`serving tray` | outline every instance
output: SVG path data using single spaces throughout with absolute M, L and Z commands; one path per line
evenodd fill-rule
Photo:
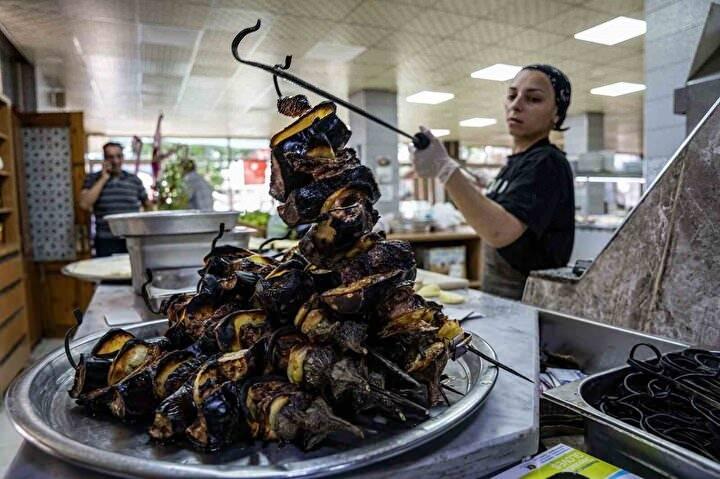
M 444 405 L 433 408 L 429 419 L 412 424 L 369 418 L 364 426 L 365 440 L 332 435 L 322 443 L 320 448 L 306 452 L 290 444 L 263 443 L 259 441 L 235 444 L 217 453 L 203 453 L 192 450 L 182 443 L 165 445 L 152 442 L 144 426 L 119 423 L 110 418 L 90 416 L 69 397 L 67 390 L 71 388 L 74 372 L 60 348 L 20 375 L 7 391 L 5 403 L 10 417 L 17 430 L 30 442 L 51 455 L 91 469 L 118 476 L 191 478 L 278 478 L 317 477 L 337 474 L 385 460 L 422 445 L 457 426 L 479 409 L 495 385 L 498 373 L 497 368 L 473 355 L 467 353 L 457 361 L 449 361 L 444 373 L 451 377 L 447 384 L 464 393 L 463 398 L 448 391 L 449 407 Z M 138 337 L 145 338 L 162 334 L 167 327 L 166 319 L 126 327 Z M 71 349 L 74 357 L 88 353 L 103 332 L 72 342 Z M 473 333 L 473 346 L 495 359 L 496 353 L 485 340 Z

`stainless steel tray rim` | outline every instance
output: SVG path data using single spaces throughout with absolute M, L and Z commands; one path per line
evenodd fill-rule
M 44 421 L 29 398 L 32 383 L 38 372 L 66 353 L 61 348 L 45 357 L 14 380 L 5 395 L 5 402 L 11 421 L 18 432 L 33 445 L 52 455 L 89 469 L 124 477 L 130 475 L 138 477 L 193 477 L 267 479 L 305 477 L 321 477 L 340 473 L 379 462 L 406 452 L 439 437 L 461 424 L 461 420 L 474 414 L 484 403 L 497 380 L 498 368 L 488 364 L 483 376 L 477 379 L 477 386 L 467 391 L 466 395 L 442 413 L 392 437 L 377 442 L 327 456 L 293 463 L 257 466 L 249 466 L 234 464 L 189 464 L 139 458 L 86 445 L 60 433 Z M 71 350 L 98 339 L 103 335 L 103 331 L 82 338 L 71 343 Z M 161 319 L 127 327 L 129 330 L 166 324 L 167 320 Z M 497 358 L 496 352 L 486 341 L 473 333 L 474 339 L 487 347 L 492 357 Z M 398 437 L 403 437 L 404 448 L 393 444 Z M 97 456 L 102 456 L 101 465 Z M 453 425 L 444 428 L 448 422 Z M 347 456 L 344 460 L 338 456 Z

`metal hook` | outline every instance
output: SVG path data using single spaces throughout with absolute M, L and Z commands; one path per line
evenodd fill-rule
M 284 65 L 276 64 L 275 67 L 283 70 L 287 70 L 290 68 L 292 60 L 292 55 L 287 55 L 285 59 Z M 283 97 L 283 96 L 280 90 L 277 76 L 275 73 L 273 76 L 273 80 L 274 86 L 279 99 Z
M 273 66 L 241 58 L 238 51 L 241 41 L 248 35 L 259 30 L 261 25 L 259 18 L 254 26 L 242 30 L 236 35 L 231 44 L 231 52 L 233 56 L 238 62 L 261 69 L 284 79 L 346 108 L 351 111 L 368 119 L 403 136 L 410 138 L 417 149 L 424 149 L 428 146 L 430 142 L 429 138 L 422 133 L 412 135 L 392 125 L 349 102 L 344 100 L 333 94 L 319 88 L 284 70 L 279 66 Z
M 81 310 L 76 308 L 73 312 L 76 322 L 76 324 L 67 330 L 64 340 L 64 347 L 66 356 L 73 369 L 77 369 L 78 365 L 77 364 L 72 356 L 69 343 L 72 335 L 76 332 L 77 328 L 82 324 L 83 320 L 83 314 Z
M 217 241 L 223 237 L 225 230 L 225 224 L 226 223 L 222 222 L 219 225 L 219 231 L 217 235 L 213 238 L 211 245 L 211 255 L 214 250 L 215 250 L 217 242 Z

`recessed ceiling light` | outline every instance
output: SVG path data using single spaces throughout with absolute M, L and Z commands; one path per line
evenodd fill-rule
M 489 118 L 476 117 L 474 118 L 466 119 L 459 122 L 460 126 L 467 127 L 484 127 L 492 125 L 497 123 L 497 119 Z
M 574 38 L 580 40 L 607 45 L 614 45 L 638 36 L 645 34 L 647 29 L 645 21 L 621 16 L 591 28 L 575 34 Z
M 343 62 L 349 62 L 366 50 L 366 47 L 354 45 L 342 44 L 338 43 L 318 42 L 305 54 L 306 58 L 321 60 Z
M 426 91 L 422 91 L 415 94 L 406 97 L 406 101 L 413 103 L 433 104 L 438 104 L 452 99 L 455 95 L 451 93 L 442 92 Z
M 470 74 L 472 78 L 474 78 L 498 81 L 506 81 L 515 77 L 522 67 L 520 66 L 499 63 L 493 65 L 476 71 Z
M 646 88 L 644 84 L 625 82 L 616 82 L 616 83 L 594 88 L 590 90 L 591 94 L 615 97 L 644 90 Z
M 431 129 L 431 133 L 437 138 L 449 135 L 451 130 L 447 129 Z

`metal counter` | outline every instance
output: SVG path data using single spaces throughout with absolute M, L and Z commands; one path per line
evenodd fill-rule
M 515 463 L 537 451 L 539 428 L 538 409 L 539 397 L 535 386 L 501 371 L 495 388 L 482 409 L 459 426 L 439 439 L 412 451 L 377 465 L 368 467 L 344 476 L 355 478 L 398 478 L 437 477 L 454 478 L 483 476 Z M 445 308 L 450 317 L 460 317 L 471 310 L 484 314 L 483 318 L 465 322 L 464 326 L 487 340 L 497 352 L 499 359 L 527 376 L 537 377 L 539 363 L 537 310 L 517 302 L 501 299 L 473 290 L 465 290 L 469 301 L 463 305 Z M 108 328 L 104 316 L 116 317 L 126 315 L 129 311 L 146 321 L 155 317 L 145 309 L 140 297 L 133 294 L 130 286 L 99 285 L 76 336 L 80 337 Z M 74 478 L 91 479 L 108 477 L 58 460 L 25 442 L 9 467 L 6 478 Z

